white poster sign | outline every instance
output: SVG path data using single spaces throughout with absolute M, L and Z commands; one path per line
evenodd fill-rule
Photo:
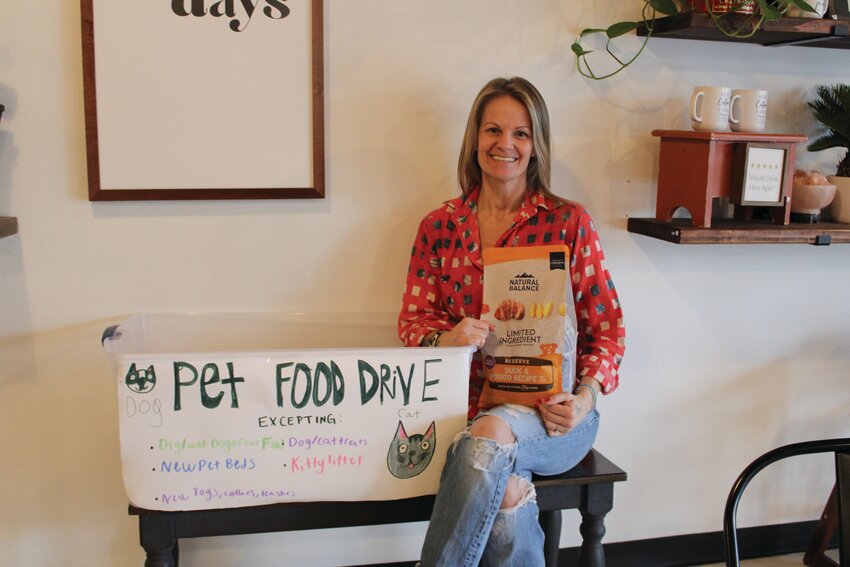
M 205 355 L 121 355 L 116 358 L 121 447 L 125 486 L 131 503 L 140 508 L 174 511 L 234 507 L 287 502 L 329 500 L 387 500 L 436 493 L 446 451 L 454 436 L 466 426 L 470 348 L 400 348 L 378 349 L 302 350 Z

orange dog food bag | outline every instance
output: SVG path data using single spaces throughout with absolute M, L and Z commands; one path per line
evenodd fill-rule
M 490 248 L 483 252 L 484 270 L 484 303 L 488 308 L 482 311 L 482 318 L 496 327 L 480 350 L 486 379 L 479 404 L 484 407 L 510 403 L 534 406 L 538 399 L 572 389 L 575 373 L 576 349 L 576 316 L 569 274 L 569 247 L 564 245 Z

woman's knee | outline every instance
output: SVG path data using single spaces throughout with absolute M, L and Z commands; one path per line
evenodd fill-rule
M 505 421 L 498 417 L 485 415 L 475 421 L 470 429 L 470 435 L 473 437 L 481 437 L 491 439 L 502 445 L 510 444 L 515 442 L 516 438 L 508 425 Z
M 514 510 L 522 506 L 531 500 L 536 500 L 536 491 L 533 484 L 526 478 L 520 475 L 512 474 L 509 478 L 506 486 L 506 490 L 500 508 L 503 512 Z

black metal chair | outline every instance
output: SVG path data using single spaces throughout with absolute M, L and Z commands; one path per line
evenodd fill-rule
M 796 456 L 830 452 L 835 454 L 836 493 L 837 499 L 840 564 L 850 565 L 850 548 L 850 537 L 844 537 L 845 534 L 850 536 L 850 531 L 845 532 L 843 528 L 846 522 L 850 526 L 850 438 L 833 439 L 804 442 L 783 446 L 764 454 L 754 461 L 743 471 L 735 482 L 728 496 L 724 513 L 724 536 L 727 567 L 740 567 L 739 558 L 736 521 L 737 506 L 744 490 L 755 475 L 767 466 L 780 460 Z

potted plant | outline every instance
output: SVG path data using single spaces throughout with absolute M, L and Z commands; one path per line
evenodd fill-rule
M 850 223 L 850 85 L 843 84 L 817 85 L 816 92 L 817 98 L 807 104 L 823 129 L 807 147 L 808 151 L 820 151 L 831 148 L 845 148 L 845 152 L 838 162 L 835 175 L 828 179 L 838 187 L 830 208 L 832 219 L 837 222 Z
M 622 71 L 638 58 L 643 51 L 652 35 L 656 20 L 663 16 L 678 16 L 685 12 L 696 9 L 709 14 L 720 31 L 729 37 L 744 38 L 752 36 L 765 21 L 771 21 L 781 18 L 791 7 L 811 14 L 817 11 L 804 0 L 680 0 L 681 7 L 673 0 L 641 0 L 643 4 L 640 20 L 617 22 L 605 28 L 589 28 L 582 31 L 571 47 L 576 59 L 576 66 L 579 73 L 588 78 L 596 80 L 606 79 Z M 587 37 L 604 37 L 604 48 L 607 55 L 614 64 L 614 70 L 597 75 L 587 56 L 595 52 L 584 48 L 582 41 Z M 645 29 L 644 40 L 636 53 L 628 58 L 617 55 L 612 47 L 614 40 L 639 28 Z

